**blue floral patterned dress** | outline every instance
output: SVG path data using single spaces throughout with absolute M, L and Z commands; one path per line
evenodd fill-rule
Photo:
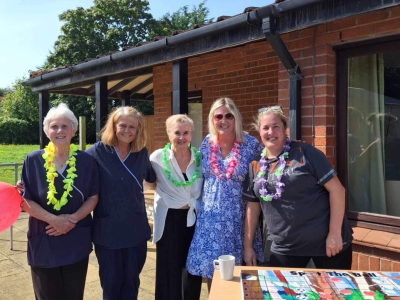
M 254 157 L 261 152 L 262 147 L 258 141 L 253 136 L 245 135 L 245 142 L 240 145 L 240 153 L 237 166 L 231 179 L 227 180 L 225 176 L 220 179 L 213 173 L 210 161 L 211 149 L 211 145 L 209 142 L 210 136 L 206 137 L 200 148 L 202 155 L 202 164 L 204 179 L 204 188 L 194 236 L 191 245 L 187 261 L 187 269 L 189 273 L 203 277 L 212 278 L 214 273 L 213 260 L 217 259 L 221 255 L 231 255 L 235 256 L 235 265 L 242 265 L 243 255 L 244 223 L 246 204 L 242 199 L 242 185 L 249 166 Z M 217 152 L 218 162 L 222 174 L 226 174 L 226 169 L 230 162 L 234 154 L 233 149 L 223 161 L 220 149 Z M 258 260 L 263 261 L 263 252 L 260 232 L 259 230 L 254 242 L 254 247 Z

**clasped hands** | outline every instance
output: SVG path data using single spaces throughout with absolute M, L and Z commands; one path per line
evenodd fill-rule
M 50 235 L 51 236 L 59 236 L 67 233 L 73 229 L 76 225 L 77 221 L 72 214 L 60 214 L 62 215 L 55 216 L 49 224 L 45 229 L 46 229 L 46 234 Z

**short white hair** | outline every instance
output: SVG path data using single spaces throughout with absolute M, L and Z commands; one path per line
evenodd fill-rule
M 66 118 L 70 120 L 71 121 L 72 129 L 76 131 L 78 127 L 78 121 L 74 114 L 68 107 L 65 103 L 61 103 L 56 107 L 54 107 L 49 110 L 46 116 L 43 121 L 43 129 L 46 135 L 48 136 L 48 131 L 50 122 L 55 119 L 58 118 Z

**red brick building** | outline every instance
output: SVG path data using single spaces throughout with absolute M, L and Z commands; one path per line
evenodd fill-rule
M 258 108 L 280 104 L 290 118 L 290 134 L 292 138 L 304 140 L 322 150 L 339 173 L 339 178 L 346 187 L 348 216 L 354 227 L 354 246 L 353 269 L 400 271 L 400 157 L 397 150 L 400 145 L 400 24 L 400 0 L 366 0 L 362 1 L 344 0 L 289 0 L 260 8 L 249 8 L 243 14 L 183 33 L 76 66 L 47 73 L 37 73 L 26 83 L 41 95 L 42 114 L 46 113 L 49 92 L 96 96 L 98 123 L 106 114 L 104 108 L 111 91 L 127 102 L 136 97 L 154 100 L 154 148 L 162 148 L 167 141 L 164 122 L 172 113 L 188 113 L 196 121 L 197 131 L 195 138 L 197 144 L 207 133 L 207 116 L 213 101 L 222 95 L 234 99 L 243 116 L 245 127 L 256 136 L 249 126 Z M 128 86 L 131 77 L 136 79 L 135 86 Z

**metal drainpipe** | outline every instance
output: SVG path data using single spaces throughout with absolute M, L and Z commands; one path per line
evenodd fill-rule
M 270 16 L 263 19 L 262 26 L 263 34 L 274 50 L 281 62 L 289 73 L 290 90 L 289 113 L 290 139 L 301 140 L 301 81 L 303 77 L 300 69 L 294 60 L 280 36 L 276 31 L 276 16 Z

